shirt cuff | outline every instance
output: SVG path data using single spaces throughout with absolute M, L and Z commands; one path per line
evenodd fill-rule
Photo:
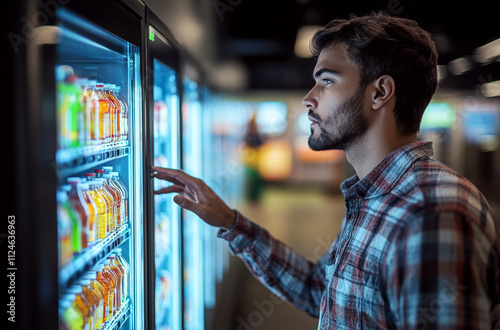
M 221 228 L 217 235 L 220 238 L 224 239 L 229 242 L 232 251 L 235 253 L 241 252 L 245 248 L 251 245 L 257 236 L 259 231 L 260 231 L 260 227 L 245 217 L 238 211 L 234 209 L 236 217 L 233 226 L 229 229 Z

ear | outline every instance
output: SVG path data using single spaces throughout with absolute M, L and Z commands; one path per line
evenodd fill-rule
M 380 77 L 371 83 L 373 88 L 371 99 L 371 105 L 374 110 L 378 110 L 384 106 L 390 101 L 394 99 L 395 91 L 395 81 L 390 75 L 384 75 Z

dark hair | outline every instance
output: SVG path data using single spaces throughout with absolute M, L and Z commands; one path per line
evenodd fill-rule
M 332 44 L 347 43 L 349 55 L 358 66 L 360 73 L 361 87 L 365 87 L 369 83 L 384 75 L 390 75 L 394 80 L 396 85 L 395 92 L 396 99 L 394 113 L 396 122 L 401 133 L 406 134 L 418 132 L 423 113 L 437 88 L 437 61 L 438 57 L 434 43 L 429 33 L 419 27 L 415 21 L 408 19 L 387 16 L 380 13 L 358 17 L 352 16 L 348 19 L 335 19 L 316 32 L 311 41 L 311 49 L 314 56 L 318 57 L 322 49 Z

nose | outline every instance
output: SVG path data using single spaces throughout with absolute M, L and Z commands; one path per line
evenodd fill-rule
M 315 109 L 317 105 L 317 102 L 313 95 L 314 86 L 304 97 L 302 100 L 302 102 L 303 106 L 308 108 L 309 109 Z

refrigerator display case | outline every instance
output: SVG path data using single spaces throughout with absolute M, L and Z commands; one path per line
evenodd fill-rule
M 183 262 L 184 318 L 185 329 L 193 330 L 204 329 L 205 293 L 204 288 L 204 282 L 206 275 L 204 271 L 213 261 L 214 256 L 209 256 L 209 260 L 205 260 L 204 249 L 204 231 L 205 223 L 192 212 L 183 210 Z M 195 177 L 203 177 L 202 165 L 206 163 L 202 158 L 203 134 L 203 125 L 202 100 L 198 83 L 186 77 L 183 81 L 182 115 L 183 137 L 183 171 Z
M 99 3 L 95 1 L 74 1 L 62 6 L 36 7 L 29 1 L 25 7 L 37 13 L 46 12 L 46 24 L 35 28 L 26 48 L 27 83 L 24 92 L 28 98 L 26 124 L 18 126 L 25 135 L 22 141 L 26 148 L 18 158 L 23 174 L 18 181 L 19 189 L 20 217 L 30 219 L 29 224 L 22 224 L 19 229 L 23 247 L 20 255 L 20 309 L 30 317 L 20 318 L 19 329 L 43 328 L 50 329 L 82 328 L 121 329 L 144 328 L 143 288 L 144 284 L 143 221 L 143 165 L 142 126 L 141 41 L 139 37 L 145 8 L 141 3 L 133 1 Z M 111 21 L 102 16 L 100 12 L 112 12 L 115 18 Z M 128 29 L 120 29 L 120 25 L 127 25 Z
M 148 80 L 146 84 L 149 94 L 148 105 L 150 128 L 148 140 L 152 142 L 152 154 L 154 158 L 149 160 L 152 165 L 180 169 L 180 103 L 178 65 L 179 54 L 168 35 L 168 31 L 153 14 L 149 12 L 148 19 L 148 53 L 147 74 Z M 182 325 L 181 230 L 180 209 L 173 201 L 171 195 L 155 195 L 151 199 L 154 205 L 152 215 L 153 221 L 149 221 L 150 226 L 148 233 L 150 269 L 147 288 L 149 293 L 150 317 L 154 322 L 155 329 L 173 330 L 182 329 Z M 153 190 L 157 190 L 168 185 L 167 181 L 159 180 L 154 180 L 148 193 L 153 194 Z

